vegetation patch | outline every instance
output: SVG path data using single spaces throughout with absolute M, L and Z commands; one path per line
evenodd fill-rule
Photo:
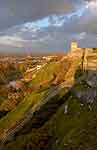
M 17 106 L 17 107 L 10 112 L 4 117 L 0 120 L 0 132 L 4 131 L 4 129 L 8 129 L 14 125 L 16 124 L 16 122 L 22 119 L 27 111 L 29 110 L 29 108 L 34 106 L 34 104 L 35 104 L 43 99 L 43 97 L 47 91 L 46 89 L 45 91 L 39 92 L 32 92 L 32 93 L 28 98 L 28 96 L 24 98 L 25 99 L 21 101 Z

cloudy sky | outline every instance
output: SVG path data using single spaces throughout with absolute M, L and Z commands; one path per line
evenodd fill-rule
M 4 53 L 13 52 L 31 52 L 29 51 L 36 52 L 40 51 L 42 52 L 67 51 L 70 43 L 72 40 L 76 40 L 79 43 L 80 47 L 95 47 L 97 44 L 97 0 L 0 0 L 0 52 L 6 52 Z

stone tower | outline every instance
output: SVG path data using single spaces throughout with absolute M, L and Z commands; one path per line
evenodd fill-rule
M 77 50 L 78 46 L 77 42 L 73 41 L 72 43 L 71 41 L 71 52 L 73 52 Z

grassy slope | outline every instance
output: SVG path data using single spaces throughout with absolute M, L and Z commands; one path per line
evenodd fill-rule
M 33 79 L 31 83 L 33 83 L 31 84 L 36 86 L 39 85 L 43 83 L 43 84 L 47 84 L 51 82 L 52 82 L 52 81 L 54 78 L 54 73 L 56 76 L 57 77 L 61 76 L 60 77 L 60 78 L 64 78 L 66 72 L 69 67 L 70 67 L 71 64 L 67 59 L 63 61 L 58 63 L 59 62 L 51 62 L 49 63 L 45 66 L 38 72 L 36 73 L 36 77 Z
M 97 104 L 96 100 L 92 105 L 91 103 L 91 109 L 90 109 L 88 104 L 81 105 L 80 101 L 71 93 L 71 95 L 67 100 L 62 107 L 60 107 L 56 114 L 54 116 L 50 121 L 48 125 L 49 126 L 49 130 L 47 131 L 51 132 L 48 134 L 52 135 L 53 139 L 52 141 L 52 145 L 51 149 L 54 150 L 76 150 L 92 150 L 97 149 L 97 142 L 96 144 L 97 138 L 97 132 L 96 134 L 97 126 L 96 127 L 97 119 Z M 81 91 L 85 91 L 88 87 L 89 88 L 85 82 L 84 83 L 80 82 L 82 83 L 75 84 L 74 88 L 78 90 L 79 88 Z M 69 109 L 68 110 L 68 114 L 64 114 L 64 109 L 65 105 L 68 105 Z
M 57 150 L 66 149 L 66 150 L 70 149 L 74 150 L 78 150 L 78 149 L 80 142 L 80 135 L 78 135 L 78 132 L 84 130 L 84 125 L 87 125 L 89 122 L 91 117 L 92 120 L 93 118 L 92 119 L 93 112 L 89 112 L 88 107 L 86 106 L 80 106 L 80 104 L 78 100 L 74 98 L 70 98 L 67 103 L 68 103 L 69 107 L 69 113 L 66 115 L 64 115 L 64 104 L 59 110 L 55 116 L 54 116 L 53 120 L 54 124 L 54 128 L 51 128 L 50 126 L 50 131 L 54 138 L 53 141 L 52 148 L 53 150 Z M 74 147 L 73 148 L 73 143 L 72 138 L 74 141 L 74 137 L 77 136 L 75 143 L 76 146 Z M 78 137 L 79 139 L 79 144 L 77 141 Z M 75 147 L 77 146 L 77 148 Z
M 20 135 L 16 137 L 15 141 L 13 141 L 7 144 L 4 148 L 4 150 L 6 150 L 10 149 L 15 150 L 18 148 L 18 150 L 28 149 L 41 150 L 39 149 L 45 150 L 49 149 L 56 150 L 92 150 L 97 149 L 97 142 L 96 144 L 97 138 L 97 132 L 96 134 L 97 128 L 97 124 L 96 126 L 97 120 L 97 102 L 96 102 L 91 106 L 92 108 L 92 110 L 90 110 L 88 105 L 86 104 L 83 105 L 85 106 L 82 106 L 79 100 L 71 93 L 71 94 L 67 100 L 63 105 L 59 107 L 59 108 L 53 116 L 41 127 L 37 129 L 31 129 L 33 130 L 23 135 Z M 84 90 L 82 89 L 88 88 L 87 85 L 86 86 L 85 83 L 83 84 L 76 85 L 76 88 L 80 89 Z M 66 114 L 64 114 L 64 109 L 65 105 L 68 105 L 68 113 Z M 33 81 L 33 83 L 36 82 L 40 82 L 42 81 L 41 76 Z M 37 76 L 38 77 L 39 73 Z M 46 139 L 46 144 L 45 142 Z M 49 146 L 50 143 L 50 148 Z
M 32 92 L 32 93 L 28 98 L 28 95 L 25 99 L 24 97 L 24 100 L 20 102 L 18 106 L 10 112 L 4 117 L 0 120 L 0 132 L 3 132 L 1 131 L 10 127 L 10 126 L 15 124 L 16 122 L 17 121 L 23 118 L 24 115 L 27 110 L 29 110 L 29 108 L 39 101 L 41 101 L 41 99 L 42 99 L 44 94 L 45 94 L 46 91 L 42 91 L 42 92 L 37 93 L 39 92 Z
M 16 123 L 16 121 L 17 121 L 22 118 L 27 110 L 36 103 L 40 101 L 41 103 L 41 100 L 45 94 L 46 91 L 47 93 L 48 88 L 46 88 L 50 85 L 46 84 L 46 85 L 44 84 L 43 86 L 44 90 L 39 90 L 35 92 L 32 92 L 32 94 L 24 98 L 24 100 L 19 103 L 17 107 L 10 112 L 4 117 L 0 120 L 0 133 L 2 133 L 4 129 L 7 129 Z M 54 72 L 59 73 L 62 65 L 66 65 L 63 63 L 57 63 L 53 62 L 49 64 L 48 64 L 41 70 L 36 74 L 36 78 L 33 80 L 32 81 L 33 85 L 35 85 L 45 81 L 46 80 L 51 81 L 53 78 L 53 74 Z
M 4 149 L 5 150 L 11 149 L 16 150 L 17 147 L 18 149 L 19 150 L 23 150 L 24 147 L 26 147 L 26 149 L 30 147 L 35 150 L 39 150 L 41 149 L 46 150 L 48 147 L 48 149 L 57 150 L 92 150 L 97 149 L 97 142 L 96 144 L 97 138 L 97 132 L 96 134 L 97 128 L 97 102 L 93 103 L 91 107 L 92 109 L 90 110 L 88 105 L 86 104 L 85 104 L 82 106 L 79 100 L 71 93 L 71 94 L 67 100 L 63 105 L 59 107 L 59 108 L 56 112 L 41 128 L 37 129 L 32 129 L 32 132 L 28 133 L 27 133 L 16 138 L 16 140 L 6 145 Z M 68 105 L 68 113 L 66 114 L 64 114 L 64 109 L 65 105 Z M 87 88 L 87 86 L 80 84 L 76 87 L 83 89 L 83 88 Z M 44 144 L 45 138 L 46 138 L 48 143 Z M 50 143 L 50 148 L 49 146 Z M 17 145 L 16 147 L 14 146 Z M 46 149 L 45 147 L 46 145 Z
M 48 82 L 52 80 L 53 78 L 53 74 L 58 67 L 59 69 L 59 64 L 58 64 L 54 62 L 53 62 L 49 64 L 48 63 L 45 67 L 44 65 L 44 68 L 40 70 L 40 71 L 36 73 L 36 77 L 32 80 L 32 84 L 37 84 L 47 80 Z
M 64 150 L 62 149 L 69 150 L 86 150 L 86 145 L 88 148 L 88 150 L 94 150 L 92 146 L 91 148 L 91 145 L 94 144 L 97 138 L 95 130 L 97 118 L 96 111 L 97 113 L 97 108 L 96 104 L 94 105 L 92 111 L 89 111 L 88 107 L 87 105 L 81 106 L 79 101 L 74 96 L 70 96 L 68 100 L 59 108 L 54 116 L 40 128 L 38 129 L 32 129 L 32 132 L 28 133 L 29 134 L 22 135 L 16 138 L 16 140 L 6 145 L 4 150 L 6 150 L 11 149 L 16 150 L 17 147 L 19 150 L 23 150 L 23 147 L 28 146 L 29 148 L 29 143 L 33 150 L 40 150 L 40 146 L 41 147 L 44 149 L 42 144 L 41 143 L 41 142 L 44 143 L 46 137 L 48 140 L 49 136 L 53 137 L 50 139 L 52 140 L 51 144 L 52 146 L 47 149 L 58 150 Z M 64 114 L 64 108 L 68 103 L 69 109 L 69 110 L 68 114 Z M 89 144 L 88 142 L 89 139 Z M 17 145 L 16 147 L 14 146 Z

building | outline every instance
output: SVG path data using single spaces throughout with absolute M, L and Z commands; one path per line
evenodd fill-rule
M 41 69 L 42 65 L 37 65 L 37 71 Z
M 71 42 L 71 49 L 70 47 L 71 51 L 71 52 L 76 50 L 78 47 L 78 46 L 77 42 L 73 42 L 75 41 Z
M 73 41 L 72 43 L 71 41 L 70 49 L 70 53 L 69 51 L 68 56 L 76 59 L 76 58 L 81 56 L 83 52 L 82 53 L 82 48 L 80 48 L 78 47 L 78 43 Z
M 58 58 L 58 56 L 54 55 L 56 56 L 51 55 L 53 56 L 43 56 L 42 59 L 48 62 L 52 60 L 57 60 Z

